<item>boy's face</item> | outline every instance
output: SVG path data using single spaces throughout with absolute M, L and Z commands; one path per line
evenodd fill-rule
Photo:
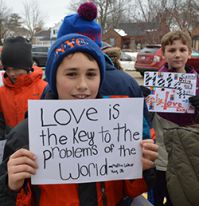
M 182 73 L 186 72 L 185 69 L 185 65 L 188 59 L 191 58 L 191 50 L 189 50 L 188 46 L 184 44 L 183 44 L 181 40 L 175 40 L 172 45 L 169 45 L 165 46 L 164 56 L 166 61 L 168 64 L 169 68 L 175 68 L 179 73 L 182 72 Z
M 85 54 L 79 52 L 68 56 L 63 59 L 57 70 L 56 77 L 56 84 L 58 96 L 59 99 L 95 99 L 98 93 L 100 82 L 100 72 L 98 64 L 94 59 L 90 60 Z
M 6 72 L 8 76 L 12 82 L 13 83 L 15 83 L 18 76 L 29 73 L 24 69 L 9 67 L 7 67 L 6 70 Z

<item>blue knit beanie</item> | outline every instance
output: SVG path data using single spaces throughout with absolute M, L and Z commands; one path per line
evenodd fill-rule
M 58 32 L 57 38 L 59 38 L 64 35 L 72 33 L 76 33 L 81 34 L 87 36 L 97 43 L 101 48 L 102 36 L 102 30 L 100 25 L 94 20 L 97 16 L 97 8 L 95 4 L 91 2 L 87 2 L 82 4 L 81 4 L 79 8 L 78 9 L 78 13 L 76 14 L 70 15 L 65 17 L 63 22 Z
M 100 84 L 101 85 L 104 78 L 105 66 L 105 60 L 104 55 L 100 48 L 96 43 L 86 36 L 85 36 L 78 34 L 70 34 L 61 37 L 58 39 L 56 41 L 51 47 L 50 51 L 49 49 L 48 57 L 46 65 L 45 73 L 49 86 L 54 94 L 57 94 L 56 83 L 56 73 L 58 68 L 60 64 L 63 60 L 63 58 L 70 54 L 77 52 L 81 52 L 90 54 L 97 62 L 99 66 L 100 70 L 101 79 Z

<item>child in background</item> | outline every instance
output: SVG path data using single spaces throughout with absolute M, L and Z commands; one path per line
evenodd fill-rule
M 172 204 L 169 197 L 166 184 L 167 157 L 168 158 L 164 143 L 164 135 L 163 133 L 164 129 L 179 126 L 186 126 L 191 125 L 196 123 L 197 119 L 197 110 L 195 114 L 175 113 L 155 113 L 152 124 L 155 130 L 156 134 L 156 141 L 159 147 L 158 152 L 158 158 L 156 161 L 156 170 L 157 182 L 154 193 L 155 193 L 155 206 L 162 206 L 164 205 L 171 206 Z M 173 31 L 175 32 L 170 32 L 164 35 L 161 41 L 162 51 L 166 61 L 166 64 L 158 72 L 167 72 L 188 73 L 198 73 L 194 69 L 187 65 L 186 66 L 187 61 L 191 56 L 192 50 L 192 46 L 191 37 L 186 33 L 182 31 Z M 192 99 L 198 98 L 199 92 L 199 79 L 197 79 L 197 87 L 196 96 Z M 167 200 L 165 204 L 163 204 L 165 196 Z
M 119 205 L 126 195 L 133 197 L 137 196 L 148 190 L 144 179 L 99 182 L 76 184 L 46 185 L 30 185 L 29 178 L 36 173 L 37 168 L 36 157 L 31 151 L 21 148 L 28 147 L 28 124 L 26 119 L 11 131 L 5 148 L 4 161 L 0 169 L 1 173 L 0 180 L 0 206 L 11 205 L 16 201 L 16 205 L 37 205 L 42 206 L 46 205 L 61 206 L 77 206 L 81 205 L 92 206 L 103 205 L 112 206 Z M 47 62 L 46 75 L 50 90 L 46 93 L 46 99 L 90 99 L 99 98 L 99 90 L 104 78 L 105 66 L 105 61 L 104 56 L 100 49 L 92 40 L 85 36 L 77 34 L 66 35 L 58 39 L 50 49 Z M 141 144 L 143 155 L 142 161 L 144 170 L 154 167 L 154 161 L 157 157 L 157 147 L 152 140 L 142 140 Z M 2 197 L 4 197 L 4 202 Z
M 120 62 L 121 53 L 121 49 L 118 47 L 110 47 L 106 48 L 101 48 L 104 53 L 110 57 L 115 67 L 119 70 L 123 70 L 123 69 Z
M 1 56 L 2 65 L 5 72 L 3 76 L 3 83 L 4 85 L 0 87 L 0 137 L 4 139 L 6 134 L 10 129 L 14 127 L 25 118 L 25 114 L 28 108 L 28 99 L 40 99 L 42 93 L 47 83 L 43 79 L 42 81 L 43 72 L 41 68 L 34 66 L 32 66 L 33 62 L 32 57 L 32 46 L 30 42 L 26 39 L 20 36 L 15 37 L 11 37 L 5 40 L 2 51 Z

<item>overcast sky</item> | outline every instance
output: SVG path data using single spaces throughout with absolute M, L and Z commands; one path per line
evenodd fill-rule
M 69 6 L 69 2 L 74 1 L 72 0 L 37 0 L 38 2 L 39 7 L 41 11 L 42 16 L 44 16 L 44 22 L 47 27 L 53 26 L 57 23 L 67 15 L 71 13 L 72 12 L 68 10 Z M 21 17 L 23 14 L 23 4 L 24 0 L 4 0 L 5 4 L 8 8 L 12 9 L 12 12 L 18 13 Z M 32 0 L 27 0 L 30 1 Z

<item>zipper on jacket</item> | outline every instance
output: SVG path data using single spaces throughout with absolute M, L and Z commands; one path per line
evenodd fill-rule
M 105 183 L 103 182 L 101 182 L 101 190 L 102 194 L 103 206 L 107 206 L 107 200 L 105 190 Z
M 97 192 L 96 183 L 90 182 L 92 183 L 82 183 L 78 184 L 78 189 L 79 201 L 79 205 L 82 206 L 96 206 L 98 205 L 97 196 Z

